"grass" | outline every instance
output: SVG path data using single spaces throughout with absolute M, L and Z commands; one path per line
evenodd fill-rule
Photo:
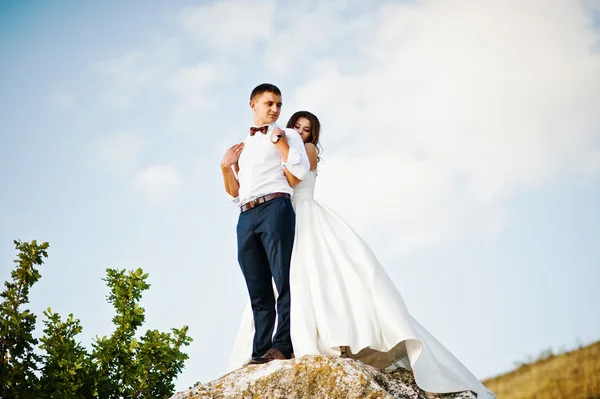
M 544 352 L 534 361 L 521 363 L 518 368 L 508 373 L 485 380 L 484 385 L 497 395 L 498 399 L 600 399 L 600 341 L 572 351 L 556 354 L 549 350 Z

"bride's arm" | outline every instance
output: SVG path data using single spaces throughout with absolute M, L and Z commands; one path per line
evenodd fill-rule
M 295 186 L 301 182 L 302 181 L 298 179 L 286 168 L 284 168 L 284 174 L 291 188 Z
M 306 151 L 310 164 L 310 170 L 313 170 L 317 168 L 317 150 L 315 145 L 311 143 L 306 143 L 305 146 Z M 286 168 L 284 168 L 284 173 L 291 187 L 293 187 L 302 181 L 298 179 Z

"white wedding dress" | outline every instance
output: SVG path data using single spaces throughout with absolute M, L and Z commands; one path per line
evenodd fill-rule
M 292 200 L 296 214 L 296 234 L 290 270 L 291 312 L 291 333 L 295 357 L 306 355 L 340 356 L 340 346 L 348 346 L 348 356 L 378 368 L 404 367 L 413 371 L 417 385 L 426 392 L 438 393 L 457 392 L 470 390 L 477 394 L 479 399 L 492 399 L 496 397 L 458 360 L 409 314 L 401 295 L 370 249 L 345 221 L 327 207 L 313 199 L 317 172 L 312 170 L 305 179 L 295 187 Z M 250 361 L 254 331 L 253 314 L 248 300 L 241 322 L 230 362 L 231 371 L 240 367 Z

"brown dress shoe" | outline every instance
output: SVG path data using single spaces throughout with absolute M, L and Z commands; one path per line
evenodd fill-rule
M 267 359 L 263 357 L 258 357 L 260 358 L 252 358 L 247 364 L 247 365 L 251 365 L 262 364 L 269 362 L 269 359 Z
M 246 365 L 264 364 L 274 360 L 284 360 L 291 359 L 291 356 L 287 356 L 277 349 L 271 347 L 262 357 L 256 358 L 252 358 Z
M 279 360 L 285 360 L 290 359 L 290 356 L 287 356 L 277 349 L 273 348 L 270 348 L 265 354 L 262 358 L 269 359 L 266 361 Z

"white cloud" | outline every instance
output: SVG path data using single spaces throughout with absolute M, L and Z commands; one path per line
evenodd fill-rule
M 217 84 L 221 83 L 231 76 L 231 69 L 228 63 L 221 60 L 200 61 L 192 62 L 188 60 L 206 59 L 205 56 L 197 55 L 189 56 L 196 49 L 183 47 L 182 42 L 178 37 L 158 39 L 155 45 L 144 51 L 140 50 L 130 51 L 118 57 L 97 63 L 95 70 L 111 79 L 101 89 L 102 99 L 111 106 L 136 110 L 137 104 L 146 107 L 150 104 L 160 103 L 166 115 L 171 115 L 175 129 L 187 129 L 198 125 L 201 113 L 217 106 L 220 97 L 210 90 Z
M 185 10 L 179 16 L 182 28 L 198 42 L 184 50 L 168 40 L 164 47 L 170 51 L 133 52 L 99 65 L 99 70 L 114 77 L 125 103 L 148 82 L 170 96 L 163 100 L 172 107 L 173 130 L 190 130 L 222 117 L 223 91 L 232 89 L 227 79 L 247 74 L 256 54 L 262 55 L 266 81 L 280 81 L 284 89 L 285 113 L 307 108 L 321 117 L 323 128 L 324 161 L 319 181 L 319 195 L 345 215 L 350 215 L 358 230 L 395 232 L 384 235 L 404 250 L 431 245 L 457 236 L 471 229 L 498 231 L 510 218 L 506 200 L 572 172 L 579 176 L 597 176 L 595 152 L 599 142 L 600 77 L 597 33 L 592 28 L 588 13 L 579 3 L 559 1 L 533 3 L 458 1 L 448 3 L 430 0 L 382 5 L 373 12 L 358 12 L 345 2 L 285 2 L 276 7 L 273 2 L 213 2 Z M 199 48 L 219 51 L 190 57 Z M 135 177 L 139 187 L 149 178 Z M 357 206 L 368 211 L 356 213 Z
M 394 231 L 393 240 L 406 250 L 451 238 L 472 227 L 496 230 L 506 219 L 505 199 L 518 195 L 521 190 L 538 187 L 562 176 L 565 170 L 588 171 L 595 162 L 590 159 L 591 150 L 600 140 L 600 91 L 600 55 L 593 50 L 598 37 L 591 27 L 589 16 L 578 3 L 557 1 L 540 3 L 459 1 L 454 3 L 424 1 L 415 3 L 387 5 L 380 9 L 380 19 L 364 34 L 377 39 L 354 50 L 364 59 L 360 70 L 346 71 L 343 57 L 328 57 L 306 66 L 310 79 L 295 90 L 293 107 L 312 110 L 322 119 L 325 162 L 319 183 L 322 197 L 359 222 L 359 229 Z M 352 210 L 368 208 L 369 219 L 359 220 Z
M 104 103 L 116 108 L 131 108 L 134 100 L 138 98 L 144 98 L 139 94 L 145 89 L 157 98 L 161 94 L 153 90 L 158 88 L 173 75 L 174 71 L 180 68 L 183 51 L 179 40 L 175 38 L 159 38 L 153 42 L 149 48 L 132 50 L 113 58 L 95 63 L 94 71 L 107 79 L 100 89 L 101 99 Z
M 201 111 L 206 111 L 215 108 L 218 104 L 219 96 L 211 89 L 216 84 L 225 80 L 229 75 L 229 69 L 227 65 L 219 63 L 202 63 L 192 67 L 184 67 L 175 72 L 172 77 L 167 79 L 164 85 L 168 89 L 175 94 L 176 98 L 173 108 L 174 108 L 175 124 L 177 128 L 197 128 L 201 121 L 202 116 Z
M 131 52 L 123 55 L 112 59 L 99 62 L 96 66 L 96 70 L 99 72 L 114 75 L 119 78 L 124 79 L 130 77 L 136 68 L 136 64 L 139 60 L 140 53 L 136 51 Z
M 270 38 L 265 48 L 265 59 L 264 64 L 266 68 L 275 73 L 292 73 L 296 70 L 305 68 L 308 60 L 331 49 L 332 44 L 341 38 L 347 39 L 347 26 L 341 13 L 349 4 L 335 1 L 314 3 L 308 2 L 291 2 L 286 5 L 285 13 L 281 15 L 282 21 L 282 28 L 277 30 L 277 34 Z
M 194 92 L 207 86 L 223 79 L 225 66 L 220 66 L 215 64 L 205 63 L 194 67 L 186 68 L 182 68 L 178 73 L 171 81 L 170 87 L 177 92 L 186 93 Z
M 97 63 L 95 70 L 111 79 L 104 92 L 103 97 L 104 102 L 118 108 L 129 108 L 133 99 L 141 87 L 152 79 L 158 72 L 150 68 L 151 66 L 144 62 L 144 55 L 139 51 L 133 51 L 118 57 Z
M 122 174 L 127 175 L 131 173 L 134 169 L 138 160 L 138 156 L 143 146 L 143 140 L 141 136 L 129 131 L 124 131 L 103 138 L 97 144 L 97 152 L 104 168 Z
M 234 0 L 236 1 L 214 2 L 194 8 L 188 8 L 181 12 L 180 17 L 183 29 L 195 39 L 205 46 L 219 49 L 219 51 L 228 50 L 242 51 L 258 41 L 266 39 L 273 35 L 273 20 L 275 8 L 275 1 L 256 0 L 250 1 Z
M 368 2 L 332 1 L 324 2 L 282 2 L 281 12 L 276 13 L 278 25 L 273 36 L 269 38 L 264 49 L 264 66 L 269 73 L 282 76 L 301 74 L 312 67 L 314 60 L 325 57 L 336 58 L 346 67 L 351 68 L 361 64 L 362 61 L 354 49 L 371 44 L 370 37 L 376 22 L 377 15 L 367 10 L 361 10 Z M 349 17 L 352 12 L 354 16 Z
M 135 186 L 147 201 L 158 203 L 169 199 L 176 195 L 181 186 L 182 181 L 175 167 L 170 165 L 165 165 L 157 164 L 148 167 L 136 174 L 133 181 Z
M 129 131 L 124 131 L 105 138 L 97 143 L 97 153 L 103 169 L 112 173 L 123 179 L 129 187 L 142 196 L 143 199 L 152 204 L 161 204 L 177 195 L 181 187 L 182 179 L 175 165 L 155 164 L 145 167 L 140 167 L 140 156 L 144 145 L 144 141 L 141 136 Z

